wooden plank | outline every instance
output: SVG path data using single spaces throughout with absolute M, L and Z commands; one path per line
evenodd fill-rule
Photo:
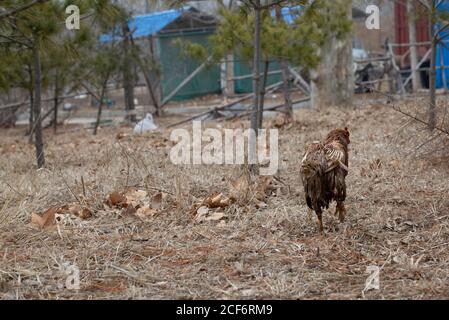
M 406 86 L 410 81 L 412 78 L 413 72 L 416 72 L 426 60 L 429 55 L 430 55 L 432 50 L 430 48 L 418 64 L 415 70 L 412 70 L 412 72 L 409 77 L 405 80 L 403 84 L 402 83 L 401 91 L 404 91 Z
M 285 103 L 284 103 L 270 107 L 264 108 L 263 111 L 271 111 L 279 109 L 283 107 L 285 107 Z M 238 118 L 244 117 L 250 115 L 255 111 L 252 110 L 245 113 L 230 117 L 229 117 L 225 119 Z M 310 97 L 306 97 L 292 102 L 292 105 L 305 102 L 310 101 Z
M 210 113 L 216 113 L 214 112 L 225 110 L 239 103 L 249 99 L 253 97 L 253 93 L 246 95 L 233 102 L 224 105 L 219 107 L 213 108 L 209 110 L 185 119 L 169 125 L 165 128 L 170 128 L 189 122 L 198 118 L 206 115 Z M 274 91 L 279 88 L 282 84 L 282 82 L 279 82 L 274 84 L 267 87 L 266 94 L 270 93 Z
M 363 64 L 366 63 L 375 62 L 388 61 L 391 59 L 388 57 L 376 57 L 376 58 L 358 59 L 354 59 L 354 62 L 357 63 Z
M 236 81 L 238 80 L 242 80 L 251 78 L 255 75 L 251 74 L 247 74 L 249 75 L 238 76 L 230 78 L 230 80 Z M 279 74 L 283 71 L 279 70 L 274 70 L 276 71 L 270 71 L 266 74 L 269 75 L 274 75 Z M 265 73 L 260 73 L 260 76 L 263 76 L 264 74 Z
M 296 80 L 301 85 L 300 89 L 302 86 L 302 91 L 306 94 L 310 94 L 311 90 L 310 86 L 302 77 L 302 76 L 291 67 L 289 65 L 288 69 L 290 73 L 294 76 Z
M 160 109 L 162 109 L 179 91 L 197 75 L 201 72 L 212 59 L 212 56 L 209 56 L 207 60 L 203 63 L 196 69 L 186 78 L 165 98 L 163 100 L 160 105 Z

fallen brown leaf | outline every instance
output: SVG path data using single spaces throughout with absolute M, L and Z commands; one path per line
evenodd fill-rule
M 120 140 L 124 138 L 129 136 L 129 134 L 123 132 L 119 132 L 118 134 L 117 132 L 116 139 L 119 140 Z
M 137 209 L 136 213 L 134 214 L 140 218 L 144 219 L 155 215 L 157 212 L 157 210 L 147 207 L 142 207 L 138 209 Z
M 148 193 L 144 190 L 140 190 L 135 188 L 129 188 L 125 194 L 124 197 L 126 198 L 125 202 L 135 207 L 143 206 L 145 205 L 145 201 L 148 197 Z
M 70 214 L 78 217 L 82 219 L 87 219 L 93 216 L 92 212 L 89 208 L 85 207 L 83 207 L 78 203 L 73 203 L 71 204 L 62 206 L 57 209 L 57 213 L 60 214 Z
M 223 212 L 215 212 L 205 218 L 205 221 L 218 221 L 224 218 L 225 217 L 225 213 Z
M 230 205 L 230 198 L 226 197 L 221 193 L 214 193 L 206 198 L 203 202 L 203 204 L 207 205 L 207 207 L 212 208 L 221 208 L 226 207 Z
M 157 210 L 161 209 L 162 206 L 163 194 L 160 192 L 156 194 L 151 198 L 151 208 Z
M 126 217 L 134 216 L 135 215 L 137 211 L 135 207 L 131 205 L 129 206 L 128 207 L 123 209 L 121 213 L 121 216 Z
M 118 192 L 112 192 L 109 196 L 108 201 L 110 205 L 115 206 L 120 206 L 124 207 L 126 203 L 126 197 L 122 194 Z
M 52 207 L 47 210 L 41 215 L 34 213 L 31 214 L 31 224 L 35 225 L 42 229 L 47 229 L 55 225 L 56 223 L 55 214 L 57 213 L 58 207 Z
M 197 209 L 197 215 L 194 219 L 198 222 L 217 221 L 223 220 L 221 219 L 225 218 L 225 213 L 223 212 L 215 212 L 204 206 L 201 207 Z

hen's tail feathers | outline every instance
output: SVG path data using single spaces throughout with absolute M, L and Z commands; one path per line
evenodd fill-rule
M 308 149 L 301 163 L 301 174 L 308 207 L 316 212 L 321 212 L 321 208 L 328 207 L 328 201 L 326 201 L 324 178 L 327 166 L 327 164 L 324 146 L 319 143 L 313 143 Z

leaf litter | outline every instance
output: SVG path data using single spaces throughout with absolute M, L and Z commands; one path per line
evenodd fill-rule
M 280 172 L 274 179 L 249 177 L 244 169 L 210 166 L 186 167 L 170 165 L 161 136 L 134 137 L 125 135 L 117 142 L 112 128 L 105 128 L 97 138 L 82 132 L 48 137 L 48 164 L 64 173 L 68 187 L 64 188 L 49 170 L 30 170 L 30 164 L 34 159 L 34 151 L 27 143 L 6 137 L 0 148 L 15 144 L 15 152 L 8 152 L 1 160 L 0 219 L 1 241 L 0 248 L 0 298 L 26 299 L 119 298 L 251 298 L 324 299 L 446 298 L 448 273 L 444 262 L 449 258 L 447 251 L 449 223 L 447 174 L 441 154 L 416 159 L 407 155 L 411 135 L 421 145 L 428 137 L 421 127 L 413 125 L 397 131 L 404 119 L 385 106 L 373 106 L 347 113 L 337 108 L 318 113 L 312 110 L 298 110 L 297 121 L 280 127 Z M 326 237 L 320 236 L 313 221 L 308 218 L 298 172 L 303 147 L 306 142 L 321 139 L 329 130 L 346 123 L 352 130 L 348 187 L 348 220 L 340 225 L 329 211 L 322 216 L 326 221 Z M 67 262 L 78 265 L 82 278 L 79 292 L 61 289 L 66 277 L 59 267 Z M 380 290 L 371 290 L 362 295 L 369 265 L 382 266 Z M 80 174 L 88 178 L 85 198 L 79 181 Z M 78 153 L 69 152 L 74 140 L 78 140 Z M 60 226 L 64 218 L 72 218 L 77 223 Z M 43 228 L 46 232 L 29 228 L 32 219 L 36 228 Z M 127 155 L 122 154 L 119 143 L 126 147 Z M 87 208 L 92 216 L 83 215 L 82 208 Z M 65 206 L 64 213 L 58 213 L 58 209 Z M 59 228 L 62 233 L 50 232 Z M 121 128 L 128 135 L 129 129 Z

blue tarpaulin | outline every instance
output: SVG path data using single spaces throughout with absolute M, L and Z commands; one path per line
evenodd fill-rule
M 284 20 L 287 24 L 291 24 L 300 16 L 302 7 L 304 7 L 300 5 L 296 5 L 298 6 L 288 7 L 284 7 L 281 9 L 281 13 L 284 19 Z M 274 9 L 271 13 L 272 17 L 276 17 L 276 13 Z
M 128 23 L 129 29 L 133 34 L 133 38 L 136 39 L 153 35 L 157 33 L 174 21 L 184 13 L 191 8 L 187 6 L 182 8 L 153 13 L 142 15 L 134 16 L 130 19 Z M 112 37 L 114 36 L 111 33 L 100 36 L 100 41 L 104 43 L 112 41 L 113 37 L 115 40 L 119 40 L 122 38 L 119 36 Z M 122 32 L 117 31 L 118 36 Z
M 440 32 L 439 37 L 443 42 L 438 43 L 436 53 L 436 67 L 437 65 L 436 74 L 436 88 L 449 88 L 449 31 L 447 28 L 444 32 Z M 449 0 L 439 0 L 436 7 L 440 11 L 445 12 L 449 12 Z M 436 24 L 434 27 L 436 32 L 443 26 L 440 24 Z M 443 70 L 440 69 L 441 65 L 445 67 L 443 76 Z

